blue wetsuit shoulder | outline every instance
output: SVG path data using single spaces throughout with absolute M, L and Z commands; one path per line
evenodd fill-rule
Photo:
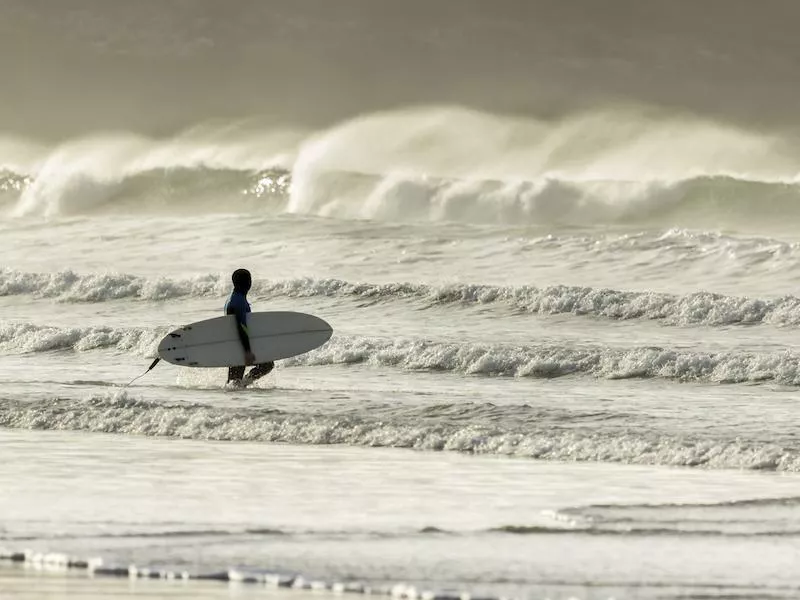
M 251 307 L 244 294 L 237 291 L 233 291 L 226 302 L 224 309 L 226 315 L 235 315 L 239 324 L 246 327 L 246 317 L 247 313 L 251 312 Z

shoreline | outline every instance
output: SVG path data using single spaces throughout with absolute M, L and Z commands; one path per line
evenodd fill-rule
M 191 588 L 191 598 L 226 598 L 266 591 L 273 594 L 286 594 L 286 600 L 305 600 L 312 594 L 316 599 L 325 594 L 338 596 L 353 595 L 389 597 L 396 600 L 470 600 L 471 594 L 463 592 L 420 590 L 402 583 L 374 586 L 359 582 L 331 582 L 307 578 L 300 574 L 251 569 L 234 569 L 194 573 L 184 570 L 151 567 L 104 565 L 102 558 L 79 558 L 58 553 L 40 553 L 29 551 L 10 551 L 0 548 L 0 599 L 5 600 L 8 593 L 24 594 L 25 598 L 57 598 L 60 592 L 71 598 L 96 597 L 100 587 L 112 596 L 131 596 L 154 598 L 174 597 L 176 591 L 182 593 Z M 510 600 L 504 597 L 481 596 L 481 600 Z
M 235 598 L 246 598 L 267 594 L 282 600 L 309 600 L 312 593 L 304 590 L 288 590 L 275 587 L 247 585 L 235 582 L 226 583 L 194 579 L 147 579 L 135 577 L 121 577 L 94 575 L 88 570 L 46 568 L 28 563 L 14 563 L 3 560 L 0 564 L 0 599 L 9 600 L 20 598 L 27 600 L 95 600 L 99 598 L 115 598 L 178 599 L 217 600 Z M 319 592 L 313 592 L 315 599 L 320 597 Z

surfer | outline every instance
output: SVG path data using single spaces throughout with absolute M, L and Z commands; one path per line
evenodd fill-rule
M 247 327 L 246 318 L 247 313 L 251 312 L 251 308 L 246 296 L 252 285 L 251 273 L 246 269 L 241 268 L 234 271 L 232 275 L 232 280 L 234 288 L 225 304 L 224 310 L 226 315 L 232 315 L 236 317 L 238 334 L 245 352 L 245 365 L 229 367 L 228 376 L 228 382 L 244 383 L 248 384 L 270 373 L 274 367 L 274 362 L 268 362 L 255 365 L 245 377 L 246 366 L 255 364 L 256 358 L 251 348 Z

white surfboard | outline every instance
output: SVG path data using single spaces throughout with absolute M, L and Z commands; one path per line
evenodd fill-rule
M 188 324 L 167 334 L 159 344 L 158 353 L 163 360 L 180 366 L 197 367 L 228 367 L 245 365 L 244 351 L 237 330 L 235 316 L 229 315 Z M 278 311 L 248 313 L 247 324 L 251 348 L 256 358 L 256 364 L 283 359 L 302 354 L 323 345 L 332 335 L 332 327 L 321 318 L 298 312 Z

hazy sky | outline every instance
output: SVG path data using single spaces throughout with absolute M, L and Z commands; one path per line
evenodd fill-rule
M 793 127 L 800 104 L 800 35 L 800 3 L 795 0 L 451 0 L 139 0 L 132 2 L 93 0 L 0 0 L 0 131 L 55 137 L 96 129 L 128 128 L 150 133 L 167 133 L 205 119 L 260 115 L 277 122 L 320 125 L 365 112 L 420 103 L 453 103 L 499 112 L 546 115 L 610 104 L 640 103 L 691 112 L 760 127 Z

